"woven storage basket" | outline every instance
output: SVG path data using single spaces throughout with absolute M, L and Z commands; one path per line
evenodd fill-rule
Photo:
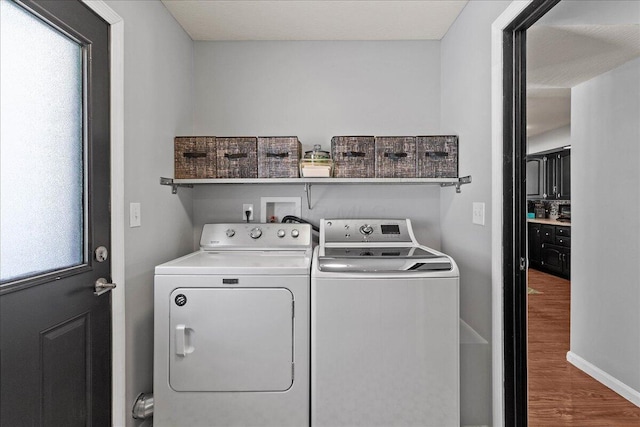
M 258 163 L 258 178 L 295 178 L 299 177 L 299 163 L 302 151 L 301 144 L 296 136 L 291 136 L 287 137 L 257 137 Z
M 257 178 L 257 137 L 216 137 L 217 159 L 217 172 L 218 178 Z
M 334 177 L 347 178 L 371 178 L 375 177 L 375 138 L 372 136 L 334 136 L 331 141 L 331 151 L 334 162 Z
M 458 137 L 451 135 L 446 135 L 442 136 L 416 136 L 417 154 L 417 176 L 428 178 L 458 178 Z
M 375 147 L 376 152 L 375 163 L 376 177 L 381 178 L 393 178 L 416 177 L 416 146 L 415 137 L 409 136 L 385 136 L 385 137 L 375 137 Z
M 211 136 L 185 136 L 174 138 L 174 178 L 179 179 L 212 178 L 216 178 L 216 144 L 215 137 Z

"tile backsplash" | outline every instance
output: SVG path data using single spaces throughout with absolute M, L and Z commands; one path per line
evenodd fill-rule
M 546 218 L 557 218 L 559 214 L 559 205 L 570 205 L 572 201 L 568 200 L 559 200 L 557 201 L 528 201 L 528 212 L 534 212 L 534 206 L 539 205 L 543 205 L 545 210 Z

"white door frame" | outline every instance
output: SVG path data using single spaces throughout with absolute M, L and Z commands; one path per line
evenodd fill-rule
M 124 20 L 102 0 L 81 0 L 110 25 L 110 111 L 111 197 L 111 256 L 112 282 L 118 285 L 111 293 L 112 301 L 112 426 L 125 427 L 127 418 L 126 391 L 125 375 L 126 371 L 125 334 L 125 281 L 124 232 L 125 228 L 124 201 Z
M 533 0 L 517 0 L 512 2 L 502 14 L 492 24 L 492 156 L 492 327 L 492 368 L 493 426 L 504 426 L 504 351 L 503 347 L 504 333 L 503 317 L 504 313 L 503 300 L 503 285 L 504 281 L 503 260 L 503 179 L 502 159 L 503 150 L 503 31 Z

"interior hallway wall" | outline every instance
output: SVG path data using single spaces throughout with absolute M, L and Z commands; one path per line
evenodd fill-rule
M 159 177 L 173 177 L 173 139 L 176 134 L 192 133 L 193 65 L 193 42 L 159 1 L 122 1 L 108 0 L 107 4 L 124 19 L 124 103 L 124 157 L 125 161 L 124 198 L 127 219 L 130 202 L 141 202 L 141 228 L 125 228 L 126 403 L 130 408 L 138 393 L 153 391 L 153 272 L 156 265 L 183 254 L 192 249 L 192 195 L 187 191 L 173 196 L 169 187 L 159 186 Z M 127 420 L 130 426 L 141 424 L 129 416 Z
M 492 386 L 491 381 L 491 357 L 490 352 L 492 313 L 491 258 L 491 201 L 492 179 L 491 88 L 491 25 L 508 6 L 510 1 L 474 1 L 468 3 L 441 42 L 442 79 L 441 94 L 441 133 L 459 135 L 459 170 L 461 176 L 472 175 L 472 183 L 462 187 L 462 193 L 441 191 L 442 249 L 456 260 L 460 269 L 460 317 L 482 336 L 490 344 L 484 345 L 484 352 L 479 352 L 474 366 L 461 366 L 461 377 L 469 376 L 482 386 L 478 392 L 466 395 L 462 386 L 461 405 L 466 407 L 461 420 L 463 425 L 491 425 Z M 472 202 L 485 202 L 485 226 L 472 224 Z
M 611 71 L 572 88 L 572 135 L 575 142 L 572 148 L 572 253 L 571 326 L 571 352 L 634 390 L 640 400 L 640 279 L 640 222 L 640 175 L 637 168 L 640 158 L 640 59 L 635 59 Z M 603 218 L 612 219 L 603 223 Z

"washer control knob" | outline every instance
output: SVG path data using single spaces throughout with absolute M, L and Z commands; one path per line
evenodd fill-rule
M 235 230 L 231 229 L 227 229 L 226 232 L 226 236 L 229 237 L 233 237 L 235 234 Z
M 284 229 L 280 229 L 277 231 L 277 235 L 280 239 L 281 238 L 285 237 L 286 233 Z
M 373 228 L 371 225 L 365 224 L 361 226 L 359 230 L 363 235 L 367 236 L 373 233 Z
M 256 239 L 260 238 L 262 234 L 262 230 L 258 227 L 254 228 L 250 231 L 250 237 L 254 239 Z
M 294 228 L 291 232 L 291 236 L 294 238 L 300 237 L 299 236 L 299 230 L 295 229 Z

